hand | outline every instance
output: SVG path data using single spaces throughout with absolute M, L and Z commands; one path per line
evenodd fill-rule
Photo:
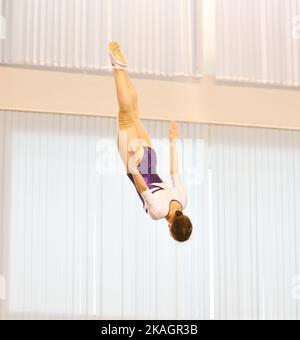
M 129 152 L 128 165 L 127 163 L 128 168 L 128 172 L 133 175 L 138 173 L 138 168 L 139 160 L 136 154 L 132 152 Z
M 177 125 L 178 124 L 174 121 L 173 120 L 170 124 L 169 129 L 169 139 L 170 143 L 176 143 L 179 137 L 179 131 Z
M 129 154 L 128 161 L 127 165 L 129 173 L 133 174 L 133 175 L 138 173 L 138 166 L 141 161 L 143 157 L 144 149 L 143 150 L 143 145 L 140 140 L 135 140 L 133 144 L 133 142 L 129 145 L 129 149 L 128 154 Z

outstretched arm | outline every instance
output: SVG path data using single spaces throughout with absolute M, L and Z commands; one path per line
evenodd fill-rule
M 170 155 L 170 174 L 173 175 L 179 173 L 178 158 L 176 147 L 177 142 L 179 135 L 179 133 L 176 122 L 174 121 L 173 120 L 170 124 L 169 131 Z
M 148 188 L 148 187 L 143 177 L 140 173 L 138 169 L 139 157 L 139 148 L 142 146 L 138 146 L 134 151 L 130 152 L 130 156 L 128 160 L 128 172 L 132 174 L 136 188 L 139 193 L 141 193 L 145 192 Z
M 177 141 L 179 137 L 179 131 L 176 122 L 174 122 L 174 121 L 170 123 L 169 131 L 170 153 L 170 172 L 172 179 L 173 187 L 177 189 L 181 196 L 181 202 L 183 209 L 186 207 L 187 203 L 187 197 L 179 174 L 179 170 L 178 157 L 176 147 Z
M 135 152 L 130 152 L 131 155 L 128 161 L 128 171 L 132 174 L 136 188 L 142 197 L 147 207 L 148 212 L 152 219 L 156 220 L 160 219 L 164 217 L 164 212 L 162 212 L 160 202 L 157 201 L 152 193 L 148 187 L 143 177 L 140 173 L 137 167 L 138 161 L 138 151 L 133 151 Z

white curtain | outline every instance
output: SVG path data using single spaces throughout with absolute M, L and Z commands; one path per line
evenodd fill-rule
M 1 236 L 0 275 L 6 279 L 7 297 L 1 302 L 2 318 L 100 318 L 205 319 L 210 318 L 209 293 L 209 252 L 207 238 L 209 234 L 207 190 L 207 142 L 208 126 L 196 124 L 181 124 L 183 142 L 179 145 L 180 157 L 184 160 L 183 177 L 189 196 L 189 206 L 187 210 L 195 226 L 192 241 L 184 245 L 177 245 L 169 235 L 166 221 L 154 222 L 144 213 L 141 202 L 131 182 L 126 178 L 115 144 L 116 120 L 110 118 L 88 117 L 12 112 L 0 112 L 0 179 L 3 186 L 0 209 L 1 215 L 0 225 L 4 232 Z M 158 154 L 160 174 L 168 180 L 168 162 L 167 122 L 146 121 L 146 126 L 153 138 Z
M 5 11 L 5 5 L 4 0 L 0 0 L 0 65 L 3 61 L 4 42 L 5 38 L 6 32 Z
M 300 319 L 300 279 L 300 214 L 299 210 L 300 198 L 300 132 L 216 126 L 211 127 L 212 190 L 214 249 L 215 316 L 219 319 Z
M 109 40 L 114 39 L 120 42 L 130 63 L 130 72 L 148 75 L 196 77 L 200 75 L 201 59 L 194 42 L 196 38 L 201 36 L 201 27 L 198 14 L 201 9 L 201 0 L 21 0 L 11 0 L 6 2 L 7 19 L 9 24 L 8 40 L 6 40 L 4 53 L 2 57 L 4 63 L 11 64 L 68 69 L 86 71 L 104 71 L 110 69 L 107 53 L 107 45 Z
M 223 80 L 249 82 L 280 86 L 300 86 L 300 0 L 216 0 L 217 60 L 217 70 L 216 74 L 217 78 Z
M 153 222 L 145 214 L 132 184 L 126 177 L 115 146 L 115 120 L 110 118 L 69 116 L 31 113 L 0 112 L 0 250 L 0 281 L 5 281 L 7 298 L 0 300 L 2 318 L 75 318 L 228 319 L 300 319 L 300 212 L 300 132 L 181 123 L 182 141 L 179 148 L 184 182 L 188 192 L 189 202 L 187 213 L 194 223 L 194 232 L 191 242 L 177 245 L 168 234 L 166 222 Z M 145 121 L 146 126 L 153 138 L 158 154 L 160 173 L 168 180 L 167 122 Z

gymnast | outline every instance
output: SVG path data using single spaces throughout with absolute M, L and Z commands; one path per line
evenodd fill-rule
M 178 171 L 178 162 L 176 150 L 176 144 L 179 134 L 176 122 L 171 122 L 169 129 L 170 155 L 170 172 L 172 180 L 172 186 L 165 183 L 159 176 L 156 169 L 157 164 L 156 153 L 153 147 L 150 137 L 145 129 L 139 116 L 137 94 L 135 89 L 130 80 L 126 70 L 127 66 L 127 61 L 121 51 L 119 44 L 113 41 L 109 43 L 109 54 L 113 69 L 119 106 L 118 123 L 119 127 L 117 136 L 118 150 L 126 168 L 128 176 L 135 186 L 145 210 L 153 220 L 165 219 L 167 220 L 171 236 L 178 242 L 183 242 L 188 240 L 192 232 L 192 225 L 190 219 L 182 213 L 186 207 L 187 201 L 186 192 L 185 194 Z

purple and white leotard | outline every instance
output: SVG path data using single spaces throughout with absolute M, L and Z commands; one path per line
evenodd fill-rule
M 142 160 L 138 167 L 139 172 L 143 177 L 148 188 L 144 193 L 138 193 L 141 200 L 142 200 L 145 211 L 150 215 L 152 219 L 156 220 L 164 218 L 168 216 L 171 201 L 178 201 L 185 210 L 187 203 L 187 198 L 178 173 L 172 175 L 172 186 L 162 181 L 162 180 L 157 173 L 157 159 L 155 149 L 148 147 L 144 147 L 144 155 Z M 134 183 L 133 175 L 128 174 L 129 179 Z

